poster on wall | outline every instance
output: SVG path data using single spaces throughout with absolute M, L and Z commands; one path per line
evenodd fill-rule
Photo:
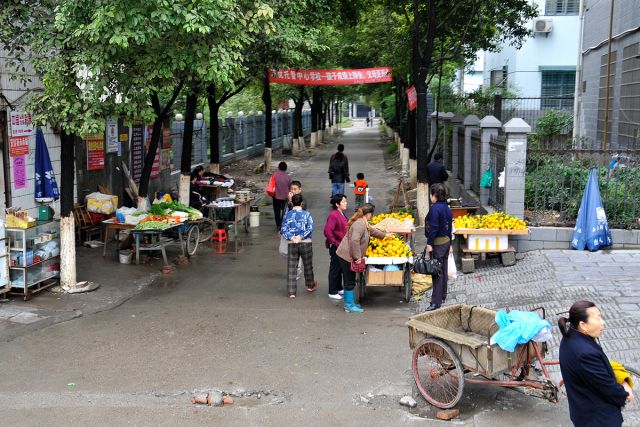
M 119 153 L 120 151 L 119 143 L 118 126 L 117 120 L 110 118 L 106 120 L 106 153 Z
M 29 154 L 29 137 L 25 136 L 10 136 L 9 139 L 9 151 L 10 157 L 24 156 Z
M 26 161 L 25 156 L 17 156 L 13 157 L 13 161 L 12 168 L 14 189 L 17 190 L 23 189 L 27 187 Z
M 10 136 L 28 136 L 35 135 L 35 130 L 32 124 L 32 115 L 24 112 L 10 111 L 10 129 L 11 131 Z
M 87 153 L 87 170 L 91 171 L 96 170 L 103 170 L 105 163 L 104 136 L 100 135 L 91 135 L 86 137 Z
M 145 126 L 142 124 L 133 124 L 131 132 L 131 147 L 130 145 L 131 161 L 130 166 L 132 179 L 139 185 L 143 167 L 144 157 L 144 140 Z

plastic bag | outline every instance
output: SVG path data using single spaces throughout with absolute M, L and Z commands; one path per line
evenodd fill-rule
M 518 344 L 524 344 L 535 337 L 543 328 L 551 328 L 551 324 L 547 321 L 542 319 L 538 314 L 534 312 L 514 310 L 508 313 L 503 310 L 499 310 L 496 314 L 495 321 L 500 329 L 491 338 L 491 344 L 496 344 L 502 349 L 506 351 L 513 352 Z
M 448 281 L 453 281 L 457 279 L 457 272 L 455 260 L 452 252 L 450 252 L 448 258 Z
M 87 211 L 96 213 L 105 214 L 110 214 L 117 210 L 118 202 L 118 196 L 103 194 L 98 192 L 94 192 L 86 196 L 86 201 Z
M 279 248 L 279 252 L 282 256 L 287 257 L 288 255 L 288 240 L 283 237 L 285 236 L 281 236 L 280 239 Z
M 493 170 L 491 166 L 489 166 L 485 171 L 481 177 L 480 186 L 484 188 L 491 188 L 492 186 L 494 175 Z
M 269 181 L 265 191 L 270 197 L 274 197 L 275 196 L 276 184 L 275 177 L 276 176 L 272 175 Z

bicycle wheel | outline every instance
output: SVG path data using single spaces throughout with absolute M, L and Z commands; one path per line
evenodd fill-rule
M 426 338 L 414 349 L 412 364 L 414 379 L 420 392 L 427 402 L 434 406 L 443 409 L 451 408 L 457 404 L 462 395 L 464 384 L 464 372 L 460 361 L 449 345 L 439 339 L 431 338 Z
M 640 371 L 629 367 L 625 367 L 627 371 L 630 375 L 633 383 L 634 383 L 633 388 L 634 399 L 630 402 L 626 404 L 624 408 L 623 408 L 625 412 L 634 412 L 634 421 L 640 421 Z M 626 421 L 628 417 L 626 413 L 624 417 Z
M 198 224 L 199 232 L 199 243 L 204 243 L 210 240 L 215 230 L 215 224 L 211 220 L 207 218 L 203 218 Z
M 200 232 L 198 226 L 195 225 L 190 227 L 187 233 L 186 243 L 186 247 L 187 253 L 190 257 L 196 253 L 199 241 Z

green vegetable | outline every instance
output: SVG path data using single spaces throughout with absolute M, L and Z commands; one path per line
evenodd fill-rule
M 149 210 L 149 213 L 155 215 L 159 215 L 164 216 L 166 215 L 166 211 L 164 207 L 162 207 L 162 204 L 153 204 Z
M 135 228 L 135 230 L 163 230 L 169 228 L 169 224 L 167 222 L 163 221 L 145 221 L 147 222 L 142 222 L 138 224 Z

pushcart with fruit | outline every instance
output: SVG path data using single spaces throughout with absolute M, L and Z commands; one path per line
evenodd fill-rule
M 483 215 L 465 215 L 454 219 L 454 233 L 464 239 L 459 245 L 461 264 L 463 273 L 470 273 L 475 271 L 475 260 L 483 259 L 489 254 L 499 255 L 503 266 L 513 266 L 516 261 L 516 249 L 510 245 L 508 239 L 510 235 L 525 235 L 529 232 L 524 221 L 503 212 L 498 212 L 493 214 Z
M 413 224 L 413 218 L 409 212 L 396 212 L 389 214 L 381 214 L 371 220 L 373 226 L 385 232 L 394 234 L 394 237 L 382 239 L 371 238 L 365 257 L 366 269 L 363 273 L 359 273 L 357 279 L 358 296 L 361 301 L 366 297 L 366 287 L 397 287 L 404 292 L 404 298 L 408 303 L 411 297 L 411 266 L 413 262 L 413 235 L 415 231 Z

